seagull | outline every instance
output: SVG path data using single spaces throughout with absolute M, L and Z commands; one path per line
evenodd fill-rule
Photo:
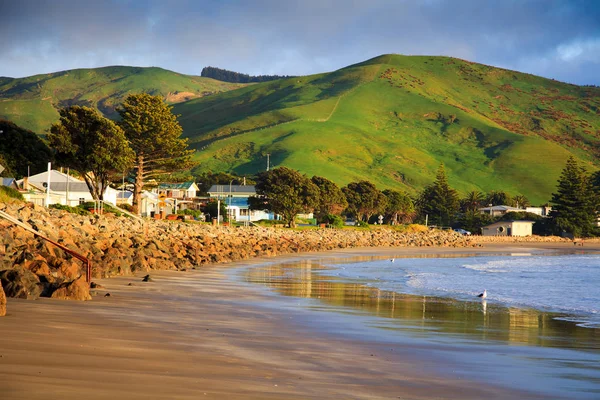
M 477 297 L 484 299 L 487 298 L 487 291 L 484 289 L 483 293 L 480 293 Z
M 395 262 L 395 260 L 393 257 L 391 260 L 390 258 L 390 262 L 393 262 L 391 263 Z

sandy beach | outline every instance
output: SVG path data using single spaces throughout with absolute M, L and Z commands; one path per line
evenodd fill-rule
M 435 344 L 401 345 L 350 337 L 340 337 L 313 326 L 303 310 L 279 306 L 279 298 L 231 279 L 226 274 L 232 268 L 284 260 L 378 255 L 502 253 L 544 250 L 572 250 L 572 244 L 560 243 L 486 244 L 479 248 L 410 248 L 358 249 L 254 260 L 224 265 L 207 266 L 186 272 L 160 271 L 152 273 L 153 282 L 141 282 L 141 276 L 97 280 L 103 287 L 94 293 L 93 302 L 78 302 L 44 299 L 31 301 L 9 298 L 7 316 L 0 319 L 0 384 L 3 399 L 113 399 L 191 399 L 206 398 L 229 399 L 468 399 L 545 398 L 538 394 L 501 385 L 487 384 L 441 372 L 440 363 L 449 363 L 447 359 L 437 356 Z M 585 251 L 600 251 L 599 243 L 586 243 Z

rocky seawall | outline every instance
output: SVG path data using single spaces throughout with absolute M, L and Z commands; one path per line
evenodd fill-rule
M 101 216 L 80 216 L 62 211 L 26 204 L 0 204 L 0 209 L 32 227 L 45 236 L 91 259 L 92 277 L 105 277 L 146 272 L 156 269 L 171 270 L 182 270 L 196 268 L 208 263 L 222 263 L 264 256 L 359 247 L 396 247 L 419 246 L 465 247 L 473 245 L 472 239 L 449 231 L 401 232 L 383 227 L 379 229 L 352 230 L 328 229 L 293 230 L 278 228 L 246 227 L 216 227 L 208 225 L 175 221 L 145 221 L 108 214 Z M 8 297 L 35 298 L 40 296 L 84 300 L 91 299 L 85 277 L 85 268 L 83 263 L 52 244 L 6 220 L 0 219 L 0 280 Z

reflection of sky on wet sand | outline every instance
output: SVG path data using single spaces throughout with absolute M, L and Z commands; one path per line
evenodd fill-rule
M 245 270 L 244 280 L 262 285 L 281 295 L 309 299 L 301 304 L 318 311 L 334 312 L 341 317 L 356 318 L 350 324 L 364 324 L 380 334 L 384 341 L 395 339 L 409 344 L 412 338 L 436 345 L 436 354 L 453 360 L 452 372 L 512 387 L 519 387 L 546 395 L 551 394 L 565 398 L 600 398 L 600 329 L 581 328 L 572 322 L 556 319 L 556 314 L 532 309 L 508 307 L 484 300 L 460 301 L 449 298 L 410 295 L 380 290 L 362 283 L 325 275 L 331 267 L 322 266 L 319 260 L 303 260 L 293 263 L 266 265 Z M 361 257 L 362 262 L 382 258 Z M 331 266 L 333 260 L 329 259 L 325 262 Z

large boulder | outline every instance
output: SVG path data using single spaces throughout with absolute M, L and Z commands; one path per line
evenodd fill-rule
M 80 277 L 80 278 L 70 282 L 63 283 L 53 292 L 51 296 L 52 298 L 68 300 L 81 300 L 79 301 L 91 300 L 92 298 L 90 294 L 90 285 L 86 281 L 84 277 Z
M 6 303 L 7 303 L 5 294 L 0 280 L 0 317 L 6 315 Z
M 39 279 L 35 274 L 21 266 L 17 266 L 8 270 L 0 271 L 0 281 L 4 289 L 4 293 L 9 297 L 29 299 L 37 299 L 43 291 L 43 285 L 41 284 Z

